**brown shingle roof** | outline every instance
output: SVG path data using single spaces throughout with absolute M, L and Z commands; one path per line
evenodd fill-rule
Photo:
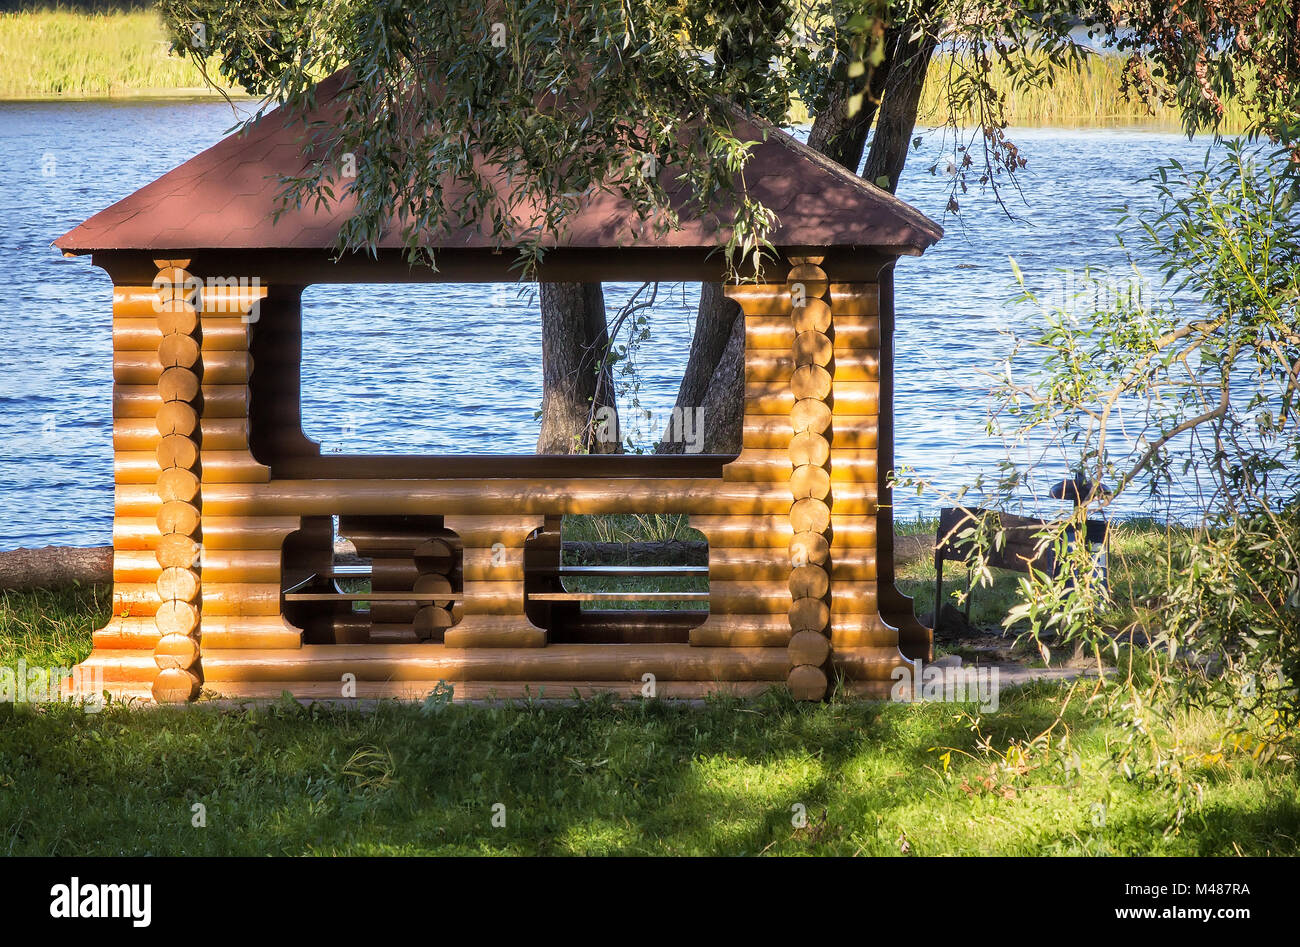
M 244 131 L 233 134 L 58 238 L 53 245 L 70 254 L 106 250 L 188 251 L 193 250 L 330 249 L 342 224 L 354 213 L 354 203 L 342 183 L 334 187 L 337 198 L 327 209 L 311 205 L 286 210 L 275 220 L 281 175 L 299 175 L 306 164 L 299 142 L 304 127 L 274 110 Z M 875 247 L 916 254 L 942 237 L 942 228 L 905 202 L 863 180 L 778 129 L 736 114 L 735 132 L 744 140 L 756 141 L 744 174 L 748 194 L 776 212 L 779 223 L 770 238 L 774 246 L 790 248 Z M 651 247 L 710 250 L 721 242 L 717 224 L 683 216 L 681 227 L 661 236 L 639 221 L 630 202 L 603 190 L 593 195 L 553 245 L 577 249 Z M 496 248 L 492 235 L 468 226 L 432 242 L 435 248 Z M 319 87 L 315 119 L 325 116 L 341 80 L 335 75 Z M 393 228 L 380 240 L 380 248 L 399 249 L 402 245 L 401 233 Z

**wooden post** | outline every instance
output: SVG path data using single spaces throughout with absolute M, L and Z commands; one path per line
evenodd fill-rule
M 690 524 L 705 534 L 709 542 L 710 595 L 708 620 L 689 632 L 690 644 L 701 647 L 757 647 L 786 648 L 790 642 L 788 570 L 784 564 L 791 537 L 787 502 L 759 514 L 752 502 L 723 502 L 716 513 L 690 515 Z M 788 455 L 792 340 L 787 289 L 784 282 L 726 286 L 726 295 L 740 305 L 745 323 L 745 390 L 742 451 L 723 470 L 723 483 L 770 488 L 776 499 L 784 494 L 790 479 Z
M 789 384 L 794 400 L 790 413 L 791 440 L 788 450 L 788 474 L 792 498 L 789 590 L 791 602 L 788 614 L 791 630 L 787 684 L 793 696 L 801 700 L 820 700 L 826 696 L 831 643 L 828 637 L 830 580 L 828 531 L 831 524 L 831 440 L 834 333 L 831 310 L 825 299 L 830 284 L 818 258 L 793 258 L 786 285 L 793 340 L 790 350 L 793 370 Z
M 201 432 L 198 421 L 203 368 L 198 307 L 202 302 L 186 260 L 155 260 L 159 270 L 154 282 L 158 303 L 157 322 L 161 335 L 157 350 L 157 390 L 160 404 L 157 410 L 156 489 L 160 505 L 156 518 L 159 537 L 154 554 L 161 571 L 156 581 L 159 603 L 155 618 L 158 637 L 153 653 L 158 672 L 150 689 L 158 702 L 188 701 L 197 697 L 202 685 L 199 596 L 201 583 L 199 556 L 201 537 Z
M 452 611 L 457 622 L 443 633 L 443 643 L 450 648 L 517 647 L 542 647 L 546 645 L 546 632 L 528 620 L 525 608 L 524 549 L 527 539 L 545 524 L 545 515 L 473 515 L 455 514 L 444 516 L 444 525 L 458 536 L 462 543 L 463 595 Z

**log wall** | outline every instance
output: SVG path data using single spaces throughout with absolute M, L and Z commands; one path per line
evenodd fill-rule
M 691 695 L 713 682 L 786 684 L 801 700 L 827 697 L 838 674 L 853 693 L 886 696 L 891 672 L 902 663 L 898 626 L 889 619 L 901 596 L 879 594 L 881 546 L 877 526 L 888 472 L 881 469 L 882 397 L 888 407 L 888 355 L 881 337 L 881 287 L 875 283 L 835 283 L 816 257 L 790 259 L 785 281 L 729 287 L 745 318 L 745 404 L 741 453 L 714 477 L 491 477 L 484 479 L 272 478 L 266 450 L 310 461 L 316 446 L 303 437 L 297 414 L 301 287 L 205 289 L 193 299 L 161 298 L 156 286 L 117 287 L 114 298 L 115 434 L 114 619 L 97 633 L 91 660 L 120 691 L 146 690 L 157 700 L 190 700 L 205 683 L 222 694 L 250 693 L 278 682 L 311 682 L 326 697 L 353 661 L 366 692 L 389 693 L 400 679 L 405 691 L 455 679 L 514 693 L 522 686 L 624 688 L 647 672 Z M 689 633 L 689 645 L 551 644 L 526 603 L 525 545 L 565 513 L 684 512 L 709 540 L 710 617 Z M 441 517 L 460 559 L 454 602 L 381 604 L 376 619 L 392 633 L 357 644 L 303 644 L 303 633 L 283 618 L 283 584 L 333 551 L 308 541 L 332 517 Z M 375 559 L 375 589 L 401 590 L 447 579 L 423 575 L 413 550 Z M 182 283 L 190 276 L 185 261 L 158 261 L 159 275 Z M 286 432 L 278 447 L 254 413 Z M 253 352 L 271 368 L 259 379 Z

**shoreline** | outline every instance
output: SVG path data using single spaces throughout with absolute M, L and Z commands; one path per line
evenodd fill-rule
M 143 7 L 126 10 L 90 13 L 64 9 L 0 12 L 0 104 L 61 102 L 116 104 L 126 102 L 225 101 L 221 91 L 205 85 L 202 73 L 193 63 L 171 54 L 169 41 L 157 10 Z M 1153 115 L 1119 95 L 1122 56 L 1105 53 L 1093 57 L 1087 69 L 1061 77 L 1048 89 L 1018 90 L 998 74 L 990 78 L 1005 98 L 1007 127 L 1091 130 L 1142 128 L 1169 132 L 1183 129 L 1177 113 L 1166 109 Z M 917 128 L 942 127 L 948 111 L 934 82 L 929 82 L 920 109 Z M 807 110 L 796 100 L 787 117 L 787 126 L 806 122 Z M 1226 137 L 1239 133 L 1244 118 L 1235 112 L 1220 130 Z M 256 101 L 241 90 L 224 89 L 234 101 Z M 946 67 L 937 59 L 929 67 L 936 75 Z M 215 78 L 215 62 L 209 61 L 208 69 Z

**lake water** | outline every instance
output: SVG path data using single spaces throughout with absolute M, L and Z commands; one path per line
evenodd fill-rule
M 0 319 L 0 549 L 51 544 L 96 545 L 110 542 L 112 506 L 110 279 L 85 258 L 65 259 L 49 245 L 53 238 L 217 141 L 234 122 L 230 107 L 215 102 L 0 104 L 0 280 L 11 300 Z M 1208 143 L 1165 131 L 1026 129 L 1011 133 L 1031 162 L 1022 176 L 1023 201 L 1007 193 L 1017 219 L 1009 219 L 989 196 L 962 195 L 963 221 L 947 219 L 947 237 L 921 259 L 904 258 L 897 267 L 897 458 L 950 491 L 993 469 L 1004 449 L 985 435 L 987 379 L 1009 346 L 1004 330 L 1031 324 L 1037 313 L 1007 303 L 1017 292 L 1007 257 L 1012 253 L 1032 284 L 1060 282 L 1060 268 L 1125 267 L 1110 209 L 1126 201 L 1150 207 L 1152 194 L 1139 180 L 1161 159 L 1201 160 Z M 316 287 L 305 296 L 304 423 L 327 449 L 372 453 L 453 451 L 530 452 L 538 432 L 533 413 L 540 404 L 540 339 L 535 296 L 509 287 L 388 287 L 361 310 L 356 289 Z M 640 404 L 661 419 L 672 406 L 693 330 L 696 287 L 662 286 L 639 357 Z M 950 184 L 936 143 L 910 158 L 899 195 L 941 221 Z M 940 505 L 939 497 L 899 495 L 899 517 L 923 516 Z M 1040 492 L 1066 472 L 1066 462 L 1047 459 Z M 634 286 L 607 286 L 610 315 Z M 1127 512 L 1165 513 L 1167 508 L 1130 505 Z M 365 353 L 354 363 L 341 362 L 337 352 Z

